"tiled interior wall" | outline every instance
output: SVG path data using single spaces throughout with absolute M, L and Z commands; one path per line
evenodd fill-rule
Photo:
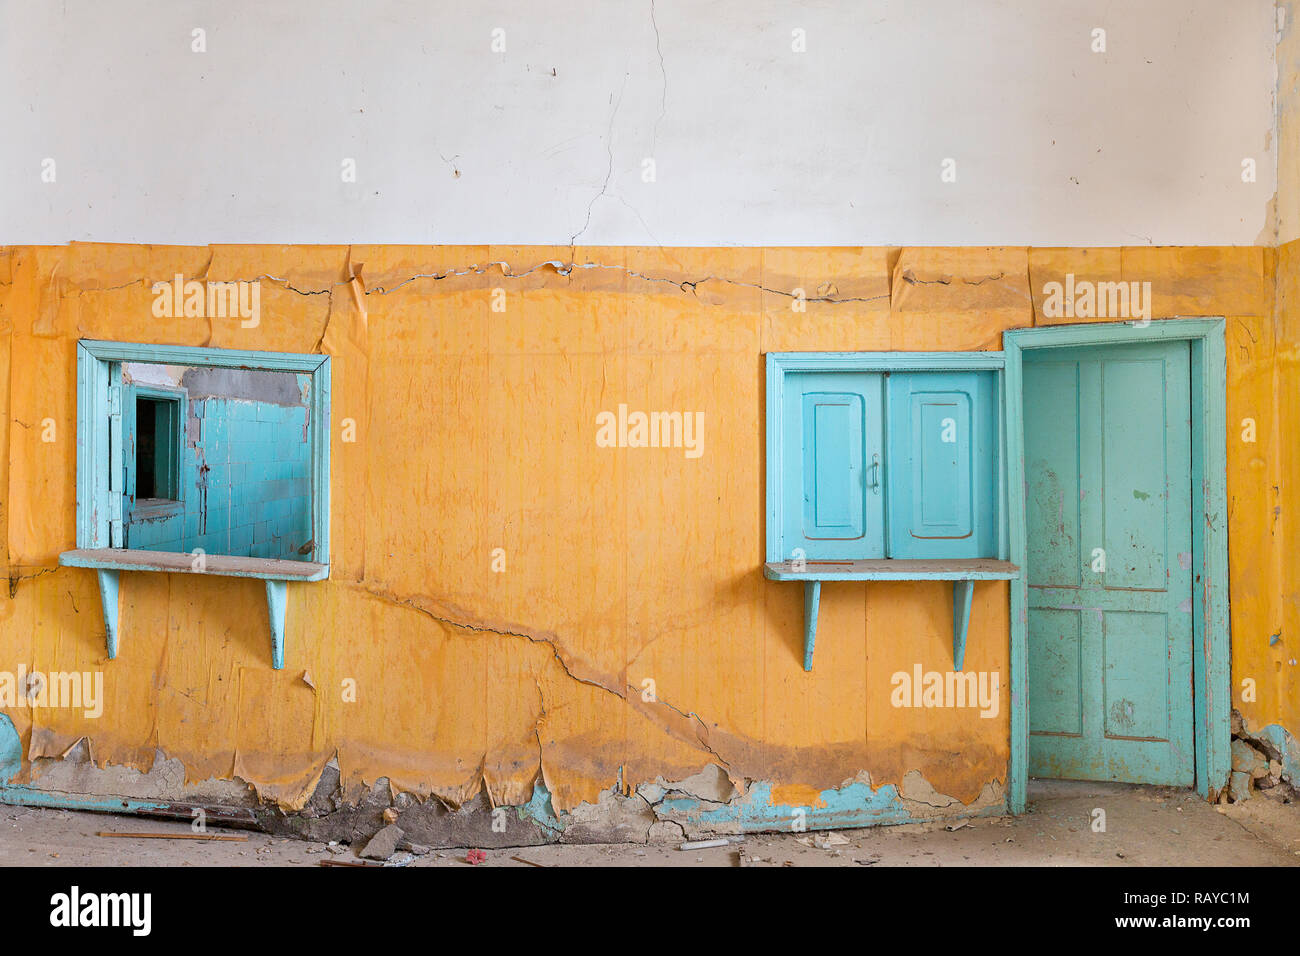
M 127 527 L 127 547 L 140 549 L 185 552 L 201 549 L 209 554 L 305 560 L 311 553 L 299 554 L 299 549 L 311 543 L 310 463 L 306 406 L 281 406 L 269 402 L 208 397 L 189 400 L 182 452 L 181 475 L 184 511 L 165 517 L 132 521 Z

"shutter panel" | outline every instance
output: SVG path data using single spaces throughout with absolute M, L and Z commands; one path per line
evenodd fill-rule
M 109 388 L 109 447 L 110 455 L 108 499 L 110 524 L 110 547 L 125 548 L 124 530 L 127 517 L 124 513 L 126 468 L 125 442 L 127 438 L 123 420 L 123 409 L 129 396 L 123 394 L 126 390 L 121 384 L 111 384 Z
M 784 559 L 793 557 L 797 548 L 810 560 L 877 558 L 884 556 L 882 377 L 879 373 L 792 373 L 787 376 L 783 414 L 782 513 Z
M 861 394 L 838 392 L 810 392 L 804 394 L 802 410 L 804 506 L 802 527 L 805 537 L 812 539 L 850 539 L 863 537 L 866 509 L 863 446 L 866 426 L 865 401 Z
M 995 556 L 996 472 L 997 423 L 993 375 L 983 372 L 891 373 L 889 389 L 889 553 L 892 558 L 970 558 Z

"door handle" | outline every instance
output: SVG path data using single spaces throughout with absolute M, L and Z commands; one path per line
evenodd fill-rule
M 879 494 L 880 483 L 879 478 L 879 471 L 880 467 L 879 454 L 873 454 L 872 459 L 872 463 L 869 469 L 869 476 L 868 487 L 874 494 Z

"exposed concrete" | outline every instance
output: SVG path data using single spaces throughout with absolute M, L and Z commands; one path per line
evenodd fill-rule
M 210 779 L 195 783 L 186 783 L 185 765 L 178 759 L 168 757 L 160 750 L 156 751 L 155 762 L 147 773 L 112 764 L 99 767 L 93 763 L 91 744 L 83 737 L 59 758 L 38 758 L 32 762 L 30 786 L 44 791 L 91 796 L 110 795 L 142 800 L 156 800 L 204 805 L 255 807 L 259 803 L 253 788 L 242 781 L 227 779 Z
M 650 803 L 657 803 L 667 796 L 680 796 L 693 797 L 705 801 L 723 804 L 731 800 L 736 793 L 735 787 L 723 768 L 714 764 L 680 781 L 667 782 L 660 776 L 653 783 L 643 784 L 637 788 L 638 793 Z
M 918 770 L 912 770 L 905 775 L 902 783 L 901 792 L 904 799 L 924 804 L 929 807 L 944 808 L 960 805 L 960 801 L 953 797 L 938 793 Z
M 285 406 L 301 406 L 306 403 L 306 397 L 295 373 L 235 368 L 191 367 L 186 370 L 180 383 L 187 389 L 191 399 L 216 398 L 256 401 Z
M 659 821 L 652 825 L 647 832 L 647 843 L 679 843 L 685 841 L 686 835 L 681 825 L 671 821 Z
M 899 787 L 873 786 L 870 774 L 863 771 L 805 807 L 778 806 L 771 798 L 771 783 L 745 780 L 745 792 L 739 792 L 722 766 L 712 764 L 681 780 L 654 779 L 625 794 L 613 786 L 597 799 L 556 816 L 540 777 L 530 803 L 520 807 L 493 807 L 485 791 L 460 807 L 394 790 L 386 778 L 344 793 L 336 760 L 327 762 L 312 796 L 300 812 L 288 813 L 260 800 L 245 781 L 216 779 L 187 784 L 184 764 L 159 750 L 148 773 L 115 765 L 95 766 L 92 742 L 83 737 L 58 757 L 41 757 L 32 762 L 29 780 L 20 775 L 13 782 L 54 798 L 91 798 L 109 808 L 116 799 L 167 803 L 163 816 L 185 817 L 191 808 L 204 807 L 210 818 L 309 841 L 362 846 L 388 825 L 401 829 L 400 849 L 533 847 L 554 844 L 665 844 L 690 839 L 770 832 L 852 828 L 869 819 L 880 824 L 946 823 L 996 815 L 1005 810 L 1002 782 L 989 781 L 969 805 L 939 791 L 916 769 L 906 774 Z M 1233 772 L 1226 788 L 1213 795 L 1222 809 L 1264 794 L 1280 805 L 1300 804 L 1294 786 L 1296 740 L 1270 726 L 1255 734 L 1235 711 L 1232 716 Z
M 1249 799 L 1254 791 L 1276 789 L 1289 800 L 1297 796 L 1296 784 L 1300 781 L 1300 747 L 1293 736 L 1278 725 L 1270 725 L 1254 732 L 1236 709 L 1231 716 L 1231 741 L 1232 769 L 1228 785 L 1218 796 L 1219 802 L 1241 802 Z
M 597 804 L 583 804 L 563 816 L 565 823 L 562 839 L 564 843 L 597 843 L 646 842 L 650 828 L 657 822 L 654 808 L 641 796 L 624 797 L 611 791 L 603 791 Z
M 887 785 L 873 788 L 870 774 L 861 772 L 807 807 L 776 805 L 771 799 L 771 783 L 747 780 L 745 793 L 738 791 L 722 767 L 714 764 L 676 782 L 659 777 L 627 794 L 612 786 L 595 801 L 556 815 L 541 779 L 535 782 L 534 798 L 520 807 L 494 807 L 485 791 L 456 808 L 434 796 L 424 799 L 393 789 L 387 777 L 345 794 L 336 760 L 326 763 L 313 793 L 301 811 L 292 813 L 258 800 L 252 788 L 241 781 L 210 781 L 187 786 L 183 765 L 160 752 L 149 774 L 117 766 L 95 767 L 89 743 L 82 740 L 60 759 L 39 758 L 33 769 L 33 784 L 49 794 L 94 796 L 110 803 L 119 797 L 168 802 L 170 815 L 178 816 L 189 806 L 202 807 L 217 819 L 235 820 L 234 808 L 244 808 L 245 825 L 257 825 L 268 833 L 311 841 L 363 845 L 384 828 L 395 824 L 403 833 L 402 848 L 471 846 L 489 848 L 535 846 L 547 844 L 656 843 L 756 832 L 817 830 L 859 826 L 867 822 L 894 824 L 985 815 L 1003 810 L 1003 789 L 998 781 L 990 781 L 970 805 L 935 790 L 919 771 L 908 772 L 900 788 Z
M 403 845 L 438 847 L 455 846 L 498 847 L 538 845 L 558 839 L 558 834 L 513 807 L 494 808 L 484 793 L 456 810 L 433 798 L 421 801 L 406 792 L 393 795 L 388 779 L 382 778 L 352 802 L 340 791 L 338 766 L 331 761 L 304 810 L 298 815 L 269 810 L 263 820 L 269 832 L 319 842 L 364 843 L 386 825 L 385 810 L 397 811 L 394 822 L 404 833 Z

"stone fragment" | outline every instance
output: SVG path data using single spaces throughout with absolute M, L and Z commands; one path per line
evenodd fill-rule
M 396 852 L 398 844 L 404 835 L 403 831 L 395 825 L 390 824 L 379 830 L 358 854 L 364 858 L 380 860 L 385 860 Z

